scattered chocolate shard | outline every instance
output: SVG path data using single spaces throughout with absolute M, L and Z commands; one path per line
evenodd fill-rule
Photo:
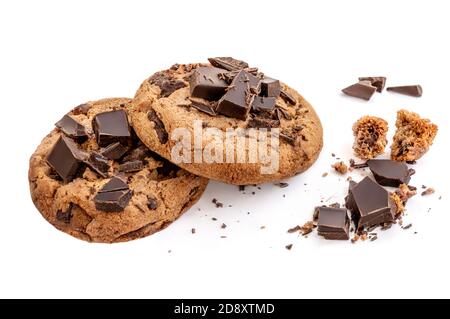
M 90 153 L 86 160 L 84 161 L 87 165 L 88 166 L 102 177 L 104 178 L 108 177 L 108 173 L 110 168 L 109 159 L 104 156 L 95 152 L 91 152 L 93 153 Z
M 383 159 L 372 159 L 367 161 L 368 166 L 375 178 L 378 184 L 385 186 L 398 187 L 402 184 L 408 184 L 410 180 L 412 171 L 410 171 L 405 163 L 391 160 Z
M 128 121 L 126 112 L 123 110 L 115 110 L 117 111 L 112 111 L 100 113 L 95 116 L 93 120 L 93 127 L 96 137 L 97 143 L 100 147 L 104 147 L 116 142 L 119 142 L 124 145 L 128 145 L 131 140 L 131 134 Z
M 346 209 L 326 207 L 318 207 L 318 234 L 326 239 L 333 240 L 349 240 L 349 220 Z
M 394 221 L 396 213 L 396 206 L 392 200 L 389 193 L 384 188 L 368 177 L 365 177 L 362 181 L 350 187 L 348 195 L 346 198 L 346 207 L 351 211 L 353 220 L 358 229 L 362 229 L 365 227 L 370 227 Z
M 227 82 L 220 78 L 219 74 L 223 73 L 223 70 L 215 67 L 197 67 L 190 78 L 190 92 L 192 97 L 202 98 L 211 101 L 216 101 L 220 99 L 225 93 L 228 86 Z
M 279 136 L 281 139 L 282 140 L 293 146 L 297 145 L 296 144 L 296 140 L 295 137 L 294 137 L 289 134 L 285 132 L 281 132 L 280 131 Z
M 247 128 L 267 128 L 267 129 L 279 127 L 280 125 L 280 121 L 275 119 L 260 117 L 254 117 L 249 120 L 247 124 Z
M 285 90 L 284 89 L 280 89 L 280 97 L 287 103 L 292 105 L 296 105 L 296 101 L 294 97 Z
M 168 134 L 163 123 L 156 112 L 152 109 L 150 109 L 147 115 L 149 120 L 153 122 L 155 131 L 161 144 L 166 144 L 168 140 Z
M 215 108 L 213 103 L 211 103 L 209 104 L 191 100 L 191 106 L 200 111 L 209 115 L 214 116 L 216 115 L 216 113 L 214 109 Z
M 288 250 L 291 250 L 293 246 L 293 244 L 289 244 L 284 247 Z
M 159 97 L 164 98 L 170 96 L 174 92 L 179 89 L 186 87 L 186 85 L 183 81 L 176 79 L 173 75 L 166 71 L 162 71 L 156 73 L 152 76 L 148 80 L 150 84 L 158 86 L 160 89 L 160 93 Z
M 128 185 L 122 179 L 118 177 L 114 176 L 105 184 L 103 186 L 98 192 L 100 193 L 105 192 L 109 192 L 113 191 L 124 190 L 129 189 Z
M 85 142 L 88 138 L 88 136 L 86 128 L 70 116 L 69 115 L 65 115 L 54 125 L 57 127 L 66 135 L 71 138 L 75 140 L 79 143 L 81 143 Z
M 422 195 L 420 196 L 424 196 L 434 194 L 435 192 L 434 188 L 428 187 L 430 188 L 428 188 L 420 194 Z
M 101 155 L 102 155 L 111 160 L 117 160 L 119 159 L 127 152 L 128 148 L 124 146 L 119 142 L 115 142 L 107 146 L 100 151 Z
M 419 85 L 409 85 L 407 86 L 403 86 L 389 87 L 388 86 L 387 91 L 398 93 L 405 95 L 416 97 L 421 97 L 423 92 L 422 87 Z
M 275 107 L 276 99 L 275 97 L 271 97 L 255 96 L 252 106 L 252 110 L 260 112 L 271 112 Z
M 124 163 L 120 165 L 119 166 L 119 172 L 128 173 L 132 172 L 136 172 L 142 170 L 144 166 L 142 161 L 138 160 L 134 161 L 132 161 Z
M 284 188 L 289 186 L 289 184 L 285 182 L 277 182 L 275 183 L 274 184 L 274 185 L 280 187 L 280 188 Z
M 224 96 L 219 100 L 216 112 L 226 116 L 236 118 L 241 120 L 245 120 L 256 95 L 251 89 L 258 90 L 260 81 L 257 77 L 243 70 L 242 69 L 234 79 Z
M 345 94 L 354 97 L 366 100 L 370 100 L 370 99 L 377 89 L 376 87 L 371 85 L 369 81 L 361 81 L 345 88 L 341 91 Z
M 72 111 L 71 111 L 73 115 L 77 115 L 82 114 L 86 115 L 91 108 L 91 105 L 87 103 L 82 103 L 84 104 L 81 104 L 72 109 Z
M 121 179 L 117 177 L 113 177 L 99 190 L 94 198 L 95 205 L 97 210 L 108 212 L 119 212 L 124 210 L 132 196 L 132 192 L 129 188 L 127 184 Z
M 266 97 L 278 97 L 280 94 L 281 88 L 280 81 L 272 78 L 266 77 L 261 80 L 261 90 L 260 95 Z
M 65 183 L 70 182 L 76 175 L 78 171 L 81 167 L 87 155 L 79 149 L 77 144 L 72 140 L 64 136 L 60 136 L 49 153 L 46 159 L 47 162 L 61 178 Z
M 139 146 L 131 150 L 127 155 L 123 157 L 122 161 L 125 162 L 135 161 L 137 160 L 144 161 L 146 157 L 150 156 L 150 152 L 148 148 L 146 146 L 142 145 Z
M 226 82 L 229 83 L 231 83 L 236 76 L 240 71 L 240 70 L 237 70 L 233 71 L 223 72 L 219 74 L 219 78 L 220 78 Z M 257 68 L 245 68 L 241 70 L 243 70 L 244 70 L 252 74 L 253 75 L 257 76 L 259 75 L 258 70 Z
M 229 71 L 238 70 L 244 69 L 249 67 L 248 63 L 245 62 L 240 60 L 235 59 L 231 57 L 217 57 L 213 58 L 208 58 L 208 60 L 211 64 L 212 65 L 218 68 L 224 69 Z
M 386 81 L 386 77 L 379 76 L 377 77 L 359 77 L 359 81 L 364 81 L 364 82 L 368 81 L 372 86 L 376 87 L 377 91 L 377 92 L 381 93 L 385 86 Z
M 288 233 L 295 233 L 300 231 L 301 230 L 301 226 L 299 225 L 297 225 L 287 230 Z
M 288 111 L 281 107 L 276 107 L 276 112 L 278 119 L 279 119 L 283 118 L 287 120 L 291 120 L 292 118 L 288 112 Z M 299 131 L 304 128 L 302 127 L 294 127 L 294 129 Z

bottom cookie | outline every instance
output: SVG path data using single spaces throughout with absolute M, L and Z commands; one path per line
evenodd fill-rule
M 105 243 L 122 242 L 148 236 L 168 226 L 197 201 L 205 190 L 208 180 L 189 173 L 162 158 L 145 147 L 136 137 L 128 123 L 126 110 L 131 100 L 123 98 L 98 100 L 81 105 L 70 112 L 57 124 L 57 128 L 44 138 L 30 159 L 29 178 L 30 190 L 33 202 L 44 218 L 58 229 L 82 240 Z

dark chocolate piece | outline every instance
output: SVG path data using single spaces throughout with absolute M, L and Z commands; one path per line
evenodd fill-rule
M 261 80 L 261 91 L 260 95 L 262 96 L 269 97 L 278 97 L 280 94 L 281 88 L 279 80 L 274 79 L 266 77 Z
M 223 72 L 223 70 L 218 68 L 212 67 L 197 67 L 194 71 L 190 79 L 190 91 L 192 97 L 203 98 L 210 101 L 216 101 L 220 99 L 225 93 L 228 86 L 227 82 L 220 78 L 219 74 Z
M 386 81 L 386 77 L 381 77 L 359 77 L 359 81 L 367 81 L 373 86 L 377 88 L 377 92 L 381 93 L 385 86 Z
M 108 212 L 119 212 L 124 210 L 132 196 L 132 192 L 124 181 L 117 177 L 113 177 L 100 189 L 94 198 L 95 205 L 97 210 Z
M 208 58 L 208 60 L 213 66 L 230 71 L 236 70 L 240 70 L 249 67 L 248 63 L 245 62 L 240 60 L 235 59 L 231 57 L 216 57 L 214 58 Z
M 296 105 L 296 101 L 294 97 L 293 96 L 283 89 L 281 89 L 280 92 L 280 97 L 287 103 L 292 105 Z
M 154 128 L 158 137 L 159 141 L 163 144 L 167 143 L 168 139 L 168 134 L 163 123 L 156 112 L 152 109 L 147 114 L 149 120 L 153 122 L 154 122 Z
M 406 95 L 416 97 L 421 97 L 423 92 L 422 87 L 419 85 L 411 85 L 407 86 L 403 86 L 389 87 L 388 86 L 387 91 L 389 91 Z
M 318 234 L 322 236 L 326 239 L 337 240 L 349 240 L 349 220 L 346 209 L 327 207 L 318 207 L 316 211 L 318 215 Z
M 116 142 L 109 145 L 101 150 L 101 154 L 107 158 L 113 160 L 117 160 L 119 159 L 127 152 L 128 148 L 124 146 L 119 142 Z
M 276 107 L 276 112 L 278 119 L 285 118 L 287 120 L 291 120 L 292 118 L 291 116 L 284 108 L 280 107 Z
M 149 157 L 150 155 L 149 149 L 146 146 L 142 145 L 134 149 L 129 152 L 122 160 L 124 162 L 136 161 L 137 160 L 144 161 L 146 157 Z
M 154 198 L 148 198 L 147 205 L 147 207 L 151 210 L 155 210 L 158 206 L 157 200 Z
M 64 136 L 60 136 L 60 137 L 55 144 L 49 153 L 46 159 L 47 162 L 55 171 L 62 179 L 65 182 L 70 182 L 76 175 L 83 163 L 82 163 L 86 156 L 78 147 L 78 145 L 72 140 Z
M 121 178 L 114 176 L 97 192 L 101 193 L 104 192 L 109 192 L 121 190 L 126 190 L 130 188 L 128 186 Z
M 280 132 L 279 135 L 280 138 L 284 141 L 293 146 L 295 146 L 296 142 L 296 138 L 285 132 Z
M 276 101 L 276 97 L 271 97 L 255 96 L 252 106 L 252 109 L 256 111 L 262 111 L 269 112 L 273 110 L 275 106 Z
M 58 210 L 56 214 L 56 219 L 67 224 L 71 222 L 70 221 L 72 217 L 72 210 L 73 204 L 71 203 L 66 211 Z
M 378 184 L 385 186 L 397 187 L 401 184 L 408 184 L 410 180 L 412 171 L 410 171 L 405 163 L 386 159 L 372 159 L 367 161 L 367 163 Z
M 143 169 L 144 166 L 142 161 L 138 160 L 134 161 L 132 161 L 124 163 L 120 165 L 119 166 L 119 171 L 122 172 L 126 173 L 139 171 Z
M 91 107 L 91 105 L 87 103 L 83 103 L 85 104 L 81 104 L 72 109 L 72 111 L 73 115 L 77 115 L 82 114 L 86 115 L 90 109 Z
M 375 226 L 380 224 L 393 222 L 395 218 L 396 207 L 391 199 L 389 193 L 384 188 L 368 177 L 365 177 L 362 181 L 355 185 L 350 187 L 348 196 L 346 198 L 346 207 L 351 211 L 353 220 L 358 229 Z
M 259 90 L 259 86 L 260 80 L 253 75 L 243 70 L 241 70 L 232 82 L 224 96 L 219 101 L 216 111 L 221 114 L 242 120 L 245 120 L 252 104 L 257 91 Z
M 97 139 L 97 143 L 100 147 L 104 147 L 110 144 L 115 142 L 119 142 L 124 145 L 128 145 L 131 140 L 131 135 L 126 112 L 123 110 L 117 110 L 108 112 L 100 113 L 95 116 L 93 120 L 93 128 Z
M 224 72 L 219 74 L 219 78 L 223 79 L 225 82 L 229 83 L 233 82 L 232 81 L 240 71 L 240 70 L 231 71 L 225 72 L 221 71 Z M 244 70 L 256 76 L 258 76 L 259 75 L 258 70 L 258 68 L 245 68 L 242 70 Z
M 186 87 L 186 83 L 182 81 L 177 79 L 170 73 L 166 71 L 161 71 L 156 73 L 152 76 L 148 80 L 150 84 L 158 86 L 160 88 L 160 92 L 159 97 L 167 97 L 171 95 L 175 91 L 181 88 Z
M 210 115 L 215 116 L 216 114 L 216 112 L 214 110 L 213 104 L 209 104 L 203 103 L 196 101 L 192 101 L 191 99 L 191 106 L 200 111 Z
M 347 95 L 358 98 L 366 100 L 370 100 L 370 99 L 377 89 L 377 87 L 371 85 L 369 81 L 361 81 L 359 82 L 354 84 L 350 86 L 343 89 L 342 92 Z
M 129 190 L 121 190 L 109 192 L 105 192 L 99 193 L 94 197 L 95 205 L 96 209 L 107 212 L 119 212 L 124 210 L 132 196 L 132 192 L 128 189 Z
M 97 173 L 104 178 L 108 177 L 108 172 L 110 168 L 109 162 L 108 158 L 107 158 L 102 155 L 95 152 L 91 152 L 89 156 L 85 161 L 86 164 Z
M 64 115 L 55 125 L 57 127 L 65 134 L 69 137 L 75 139 L 78 143 L 82 143 L 88 139 L 88 135 L 85 127 L 68 115 Z

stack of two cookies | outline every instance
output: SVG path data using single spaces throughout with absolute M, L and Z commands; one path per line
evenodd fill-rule
M 279 81 L 269 77 L 242 61 L 231 58 L 211 58 L 210 63 L 178 65 L 156 73 L 142 83 L 134 98 L 112 98 L 81 104 L 62 117 L 52 132 L 45 137 L 30 159 L 29 180 L 33 202 L 44 217 L 57 228 L 80 239 L 95 242 L 120 242 L 147 236 L 169 225 L 198 200 L 204 191 L 209 179 L 237 185 L 255 184 L 279 180 L 302 172 L 309 168 L 317 158 L 322 147 L 322 129 L 320 121 L 311 105 L 294 90 Z

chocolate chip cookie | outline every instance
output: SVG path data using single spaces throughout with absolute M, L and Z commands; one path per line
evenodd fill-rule
M 147 236 L 168 226 L 199 199 L 207 184 L 207 179 L 193 175 L 171 163 L 148 149 L 136 136 L 128 121 L 127 109 L 131 103 L 131 99 L 123 98 L 111 98 L 83 104 L 75 108 L 56 123 L 56 128 L 44 138 L 30 159 L 29 181 L 32 200 L 45 219 L 57 228 L 73 236 L 87 241 L 109 243 L 127 241 Z
M 261 183 L 279 180 L 301 173 L 310 167 L 318 157 L 323 145 L 321 122 L 313 108 L 298 92 L 276 79 L 266 76 L 256 68 L 250 66 L 245 62 L 228 57 L 210 58 L 210 63 L 175 65 L 168 69 L 156 73 L 142 83 L 135 96 L 130 112 L 133 126 L 137 134 L 144 144 L 159 154 L 194 174 L 228 183 L 240 185 Z M 227 148 L 227 136 L 231 136 L 231 148 Z

